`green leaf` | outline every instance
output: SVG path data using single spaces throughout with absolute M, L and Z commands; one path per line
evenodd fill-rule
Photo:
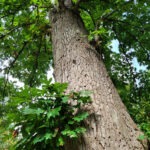
M 82 90 L 84 91 L 80 91 L 80 96 L 83 97 L 87 97 L 91 96 L 92 92 L 87 90 Z
M 70 125 L 74 124 L 74 121 L 70 120 L 69 122 L 68 120 L 68 124 L 72 124 Z
M 44 136 L 45 139 L 48 140 L 53 138 L 53 134 L 51 133 L 46 133 Z
M 75 5 L 78 1 L 79 0 L 72 0 L 72 1 Z
M 14 21 L 13 25 L 14 23 L 14 26 L 16 26 L 20 23 L 18 21 Z
M 59 116 L 59 113 L 61 109 L 61 106 L 50 110 L 49 111 L 47 114 L 48 119 L 51 117 L 56 118 L 54 117 Z
M 45 111 L 40 108 L 36 109 L 29 108 L 25 108 L 23 111 L 23 114 L 27 115 L 31 115 L 35 114 L 39 116 L 41 114 Z
M 80 122 L 87 118 L 88 117 L 88 113 L 86 112 L 84 113 L 78 114 L 74 117 L 73 118 L 74 121 Z
M 39 135 L 35 137 L 33 141 L 33 144 L 35 144 L 43 141 L 45 137 L 41 135 Z
M 64 103 L 68 102 L 69 98 L 69 97 L 66 96 L 62 98 L 62 102 Z
M 138 140 L 142 140 L 146 139 L 145 135 L 140 135 L 138 138 Z
M 75 132 L 79 134 L 83 133 L 87 130 L 86 129 L 82 127 L 79 127 L 75 129 Z
M 67 129 L 61 132 L 63 136 L 64 135 L 69 136 L 71 138 L 77 138 L 78 137 L 75 131 L 74 131 Z
M 58 139 L 57 145 L 59 146 L 63 146 L 64 145 L 64 141 L 62 137 L 60 136 Z

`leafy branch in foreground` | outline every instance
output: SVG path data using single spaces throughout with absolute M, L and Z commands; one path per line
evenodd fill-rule
M 15 133 L 16 131 L 15 138 L 17 135 L 18 139 L 14 149 L 18 149 L 16 150 L 24 149 L 28 150 L 35 149 L 35 150 L 40 149 L 44 150 L 45 149 L 49 149 L 54 150 L 61 149 L 64 145 L 65 139 L 70 138 L 76 139 L 79 136 L 86 131 L 83 124 L 83 120 L 85 120 L 88 116 L 88 112 L 81 110 L 82 106 L 90 102 L 90 92 L 86 91 L 76 92 L 72 92 L 68 94 L 64 94 L 67 87 L 67 84 L 56 83 L 51 85 L 50 82 L 45 81 L 41 89 L 25 87 L 24 89 L 20 89 L 12 98 L 12 103 L 8 103 L 13 107 L 17 107 L 16 111 L 13 110 L 12 112 L 8 114 L 8 120 L 9 118 L 13 124 L 14 122 Z

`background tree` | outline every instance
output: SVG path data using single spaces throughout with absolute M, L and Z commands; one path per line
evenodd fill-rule
M 31 87 L 37 86 L 41 84 L 39 79 L 45 77 L 47 71 L 52 64 L 52 45 L 53 43 L 54 64 L 56 81 L 63 82 L 69 82 L 69 90 L 77 90 L 87 89 L 93 91 L 93 105 L 85 108 L 90 110 L 91 115 L 89 119 L 86 123 L 88 130 L 86 136 L 80 139 L 81 143 L 77 145 L 84 147 L 81 149 L 102 149 L 106 148 L 117 149 L 142 149 L 147 146 L 142 142 L 137 140 L 141 134 L 128 115 L 125 108 L 122 104 L 111 82 L 105 69 L 105 65 L 107 70 L 123 101 L 126 105 L 135 122 L 138 123 L 147 136 L 150 136 L 149 129 L 149 108 L 149 81 L 150 54 L 149 47 L 149 7 L 149 2 L 145 0 L 139 1 L 126 1 L 122 0 L 110 1 L 97 0 L 65 1 L 52 1 L 33 0 L 21 1 L 7 1 L 3 0 L 0 4 L 1 24 L 0 31 L 1 47 L 0 51 L 2 68 L 1 69 L 5 75 L 5 82 L 1 82 L 1 89 L 2 98 L 1 102 L 4 106 L 6 102 L 4 98 L 11 93 L 11 86 L 7 87 L 7 75 L 11 75 L 23 82 Z M 119 40 L 119 53 L 113 52 L 110 44 L 113 39 Z M 146 66 L 144 70 L 137 70 L 133 62 L 137 58 L 138 64 Z M 48 11 L 50 11 L 50 25 L 48 18 Z M 5 110 L 2 108 L 2 114 L 5 115 Z M 48 36 L 52 34 L 52 41 Z M 70 146 L 70 140 L 67 146 Z

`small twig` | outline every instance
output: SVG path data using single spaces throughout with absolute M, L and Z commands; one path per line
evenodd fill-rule
M 11 63 L 9 68 L 13 67 L 15 63 L 23 51 L 26 46 L 28 42 L 24 42 L 24 43 L 21 49 L 18 53 L 15 58 Z
M 115 13 L 119 11 L 117 7 L 116 9 L 109 13 L 109 14 L 102 16 L 98 19 L 98 23 L 102 22 L 101 21 L 106 19 L 111 16 Z M 127 1 L 129 2 L 125 2 L 123 6 L 125 6 L 125 4 L 127 4 L 133 1 Z
M 1 36 L 0 35 L 0 39 L 2 39 L 9 35 L 10 34 L 14 31 L 22 27 L 34 24 L 34 22 L 30 22 L 32 23 L 24 23 L 20 25 L 13 28 L 14 29 L 10 29 L 10 31 L 5 34 Z
M 144 47 L 137 37 L 127 30 L 125 30 L 134 40 L 138 42 L 142 49 L 145 51 L 145 48 Z
M 1 36 L 0 35 L 0 39 L 3 39 L 4 38 L 15 30 L 21 28 L 17 26 L 18 27 L 16 27 L 12 29 L 8 32 L 5 34 Z
M 10 69 L 13 67 L 14 67 L 14 65 L 17 60 L 23 51 L 28 42 L 24 42 L 24 43 L 22 47 L 18 53 L 17 54 L 13 61 L 9 64 L 9 66 L 2 69 L 0 71 L 5 70 L 7 71 L 7 75 L 8 74 Z
M 36 71 L 38 68 L 39 63 L 38 65 L 38 59 L 40 54 L 42 43 L 42 37 L 41 35 L 39 46 L 39 48 L 35 55 L 35 61 L 32 69 L 31 76 L 29 82 L 30 87 L 33 87 L 34 83 L 35 82 L 33 82 Z

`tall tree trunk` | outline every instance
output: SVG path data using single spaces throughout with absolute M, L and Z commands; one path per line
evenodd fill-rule
M 89 90 L 93 92 L 92 97 L 92 104 L 86 107 L 90 111 L 90 116 L 85 123 L 87 128 L 87 132 L 79 139 L 75 142 L 69 140 L 65 146 L 65 150 L 139 150 L 148 149 L 146 147 L 147 143 L 144 144 L 137 140 L 138 136 L 143 133 L 141 133 L 129 115 L 118 94 L 112 82 L 98 53 L 94 49 L 88 42 L 87 37 L 87 33 L 81 20 L 79 16 L 70 11 L 66 9 L 66 10 L 59 12 L 51 13 L 52 35 L 53 52 L 54 60 L 54 75 L 57 82 L 69 82 L 69 91 L 73 90 L 77 91 L 82 90 Z

